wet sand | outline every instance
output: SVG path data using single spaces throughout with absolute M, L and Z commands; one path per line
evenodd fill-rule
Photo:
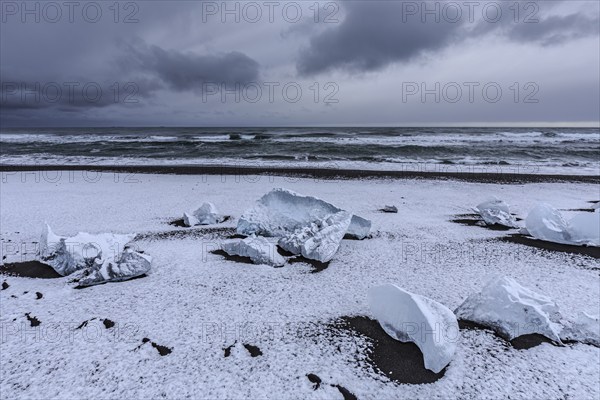
M 471 182 L 490 183 L 510 183 L 514 184 L 552 182 L 600 183 L 600 176 L 588 175 L 563 175 L 541 174 L 528 174 L 515 172 L 499 173 L 443 172 L 414 171 L 410 170 L 389 171 L 341 169 L 306 168 L 292 167 L 263 167 L 220 165 L 187 165 L 165 166 L 139 165 L 113 166 L 83 165 L 0 165 L 0 172 L 4 173 L 30 171 L 91 171 L 117 173 L 146 174 L 206 175 L 266 175 L 326 179 L 368 179 L 381 178 L 404 179 L 448 179 Z

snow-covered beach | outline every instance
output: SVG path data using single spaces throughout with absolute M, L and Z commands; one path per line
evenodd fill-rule
M 575 318 L 579 311 L 597 315 L 600 290 L 597 257 L 547 250 L 502 240 L 517 231 L 498 231 L 452 221 L 493 195 L 504 199 L 518 218 L 524 218 L 535 205 L 544 201 L 561 210 L 587 209 L 599 198 L 597 181 L 529 179 L 498 183 L 445 179 L 413 179 L 386 177 L 343 179 L 273 175 L 204 175 L 146 174 L 137 172 L 50 171 L 4 172 L 0 194 L 3 264 L 34 260 L 45 222 L 65 236 L 84 232 L 136 233 L 135 247 L 153 257 L 151 273 L 141 278 L 76 290 L 68 278 L 40 279 L 3 275 L 0 299 L 2 396 L 8 398 L 154 397 L 177 398 L 343 398 L 350 393 L 360 399 L 403 398 L 596 398 L 600 395 L 600 348 L 575 342 L 560 346 L 547 343 L 520 351 L 488 330 L 461 329 L 455 356 L 440 380 L 422 385 L 397 384 L 369 362 L 370 344 L 364 336 L 330 328 L 342 317 L 373 316 L 367 302 L 368 290 L 388 282 L 438 302 L 453 310 L 494 276 L 505 275 L 554 300 L 565 318 Z M 240 215 L 269 190 L 280 187 L 317 197 L 372 221 L 371 237 L 363 240 L 344 240 L 328 267 L 317 272 L 307 263 L 292 263 L 280 268 L 231 261 L 214 252 L 222 241 L 234 234 Z M 221 224 L 183 228 L 170 224 L 208 200 L 232 218 Z M 385 205 L 396 205 L 398 213 L 379 212 Z M 562 211 L 567 217 L 585 211 Z

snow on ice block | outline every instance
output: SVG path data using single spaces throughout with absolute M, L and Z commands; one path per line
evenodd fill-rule
M 560 212 L 547 204 L 540 204 L 533 208 L 529 213 L 525 220 L 527 230 L 531 236 L 538 239 L 565 244 L 572 244 L 573 242 L 569 232 L 567 223 Z
M 540 334 L 561 344 L 559 333 L 561 328 L 557 321 L 561 318 L 556 303 L 546 296 L 542 295 L 522 286 L 513 279 L 508 277 L 500 277 L 492 280 L 484 286 L 481 292 L 470 295 L 454 312 L 459 319 L 470 321 L 491 328 L 508 341 L 523 335 L 532 334 Z
M 205 202 L 197 209 L 191 213 L 184 213 L 183 218 L 184 224 L 189 227 L 199 225 L 203 225 L 216 224 L 220 223 L 224 221 L 226 217 L 223 215 L 219 214 L 217 208 L 213 204 L 209 202 Z
M 596 209 L 596 211 L 592 213 L 588 212 L 582 212 L 573 217 L 569 222 L 569 229 L 572 239 L 578 244 L 584 244 L 590 246 L 600 246 L 600 209 Z
M 152 259 L 150 256 L 137 252 L 127 247 L 117 262 L 110 261 L 100 264 L 99 262 L 89 269 L 89 273 L 78 281 L 78 286 L 83 287 L 95 285 L 110 282 L 117 282 L 127 280 L 138 277 L 145 274 L 150 271 Z
M 567 223 L 559 211 L 547 204 L 540 204 L 530 211 L 526 219 L 526 228 L 530 235 L 537 239 L 563 244 L 576 245 L 600 246 L 600 210 L 593 213 L 585 212 L 578 214 Z
M 576 321 L 562 331 L 560 335 L 562 340 L 574 340 L 582 343 L 591 344 L 600 347 L 600 317 L 590 315 L 584 312 L 580 312 Z
M 277 237 L 285 237 L 300 228 L 307 227 L 312 223 L 316 223 L 323 220 L 332 214 L 344 211 L 333 205 L 320 199 L 310 196 L 306 196 L 284 189 L 275 189 L 261 197 L 252 208 L 246 210 L 238 222 L 237 229 L 238 234 L 250 235 L 254 234 L 259 235 Z M 368 236 L 371 226 L 371 222 L 353 214 L 350 224 L 346 233 L 358 239 L 362 239 Z
M 312 223 L 309 226 L 296 229 L 293 233 L 279 240 L 279 246 L 285 250 L 297 255 L 301 253 L 304 257 L 322 262 L 327 262 L 331 260 L 337 251 L 344 236 L 347 231 L 351 221 L 352 215 L 344 211 L 340 211 L 327 217 L 324 220 Z
M 474 210 L 478 213 L 486 224 L 487 225 L 499 225 L 507 227 L 516 228 L 518 227 L 515 219 L 511 214 L 508 206 L 504 201 L 494 198 L 477 205 Z
M 402 342 L 414 342 L 419 348 L 423 354 L 425 368 L 438 373 L 450 363 L 455 353 L 458 340 L 460 336 L 458 322 L 453 312 L 443 305 L 426 297 L 414 294 L 404 290 L 391 283 L 369 289 L 368 298 L 370 309 L 386 333 L 393 338 Z
M 83 269 L 112 260 L 117 259 L 125 247 L 135 236 L 135 234 L 117 234 L 105 233 L 99 234 L 79 233 L 72 237 L 64 237 L 56 235 L 46 223 L 41 239 L 39 257 L 41 262 L 51 266 L 55 271 L 64 276 L 69 275 L 75 271 Z
M 276 245 L 262 237 L 252 236 L 244 239 L 233 239 L 224 241 L 221 246 L 221 249 L 231 256 L 235 255 L 245 257 L 249 257 L 255 264 L 265 264 L 277 267 L 285 265 L 286 260 L 277 251 Z

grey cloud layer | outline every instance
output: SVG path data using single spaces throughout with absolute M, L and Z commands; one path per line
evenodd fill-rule
M 599 33 L 600 21 L 597 13 L 542 17 L 536 14 L 531 16 L 532 21 L 537 18 L 538 22 L 525 23 L 527 16 L 520 15 L 516 21 L 514 12 L 510 7 L 514 7 L 515 2 L 493 3 L 500 6 L 502 17 L 496 21 L 496 16 L 491 11 L 485 18 L 482 11 L 474 12 L 472 20 L 467 17 L 466 10 L 462 17 L 454 20 L 454 15 L 438 13 L 438 22 L 435 14 L 427 15 L 420 11 L 409 10 L 408 5 L 415 4 L 420 7 L 425 7 L 423 2 L 376 1 L 372 2 L 351 2 L 345 3 L 346 18 L 338 25 L 311 38 L 309 45 L 303 49 L 297 62 L 297 69 L 300 75 L 313 75 L 335 69 L 343 69 L 352 72 L 362 72 L 378 70 L 394 62 L 408 62 L 425 53 L 440 50 L 451 44 L 482 35 L 493 33 L 506 36 L 511 40 L 522 42 L 536 42 L 546 45 L 559 44 L 569 40 Z M 522 14 L 528 2 L 521 2 L 520 6 Z M 439 8 L 440 2 L 429 2 L 431 11 L 436 3 Z M 483 9 L 480 3 L 479 10 Z
M 311 124 L 306 118 L 317 118 L 319 123 L 343 124 L 357 119 L 378 122 L 397 121 L 397 112 L 380 110 L 399 109 L 397 87 L 399 79 L 396 68 L 385 69 L 395 64 L 407 71 L 422 63 L 434 76 L 475 76 L 489 64 L 488 58 L 476 52 L 492 45 L 510 52 L 531 50 L 548 56 L 556 48 L 563 54 L 547 59 L 545 65 L 536 65 L 537 60 L 524 62 L 506 74 L 553 83 L 541 88 L 546 108 L 534 118 L 551 120 L 573 116 L 589 121 L 598 119 L 598 84 L 597 61 L 588 56 L 598 54 L 599 16 L 598 3 L 569 1 L 539 2 L 539 23 L 514 23 L 510 8 L 514 1 L 501 2 L 505 18 L 494 24 L 481 20 L 481 4 L 474 23 L 463 18 L 457 22 L 446 21 L 422 23 L 418 14 L 403 21 L 402 1 L 340 1 L 339 23 L 315 23 L 309 12 L 295 25 L 279 19 L 272 24 L 265 20 L 259 23 L 222 23 L 218 15 L 203 24 L 200 2 L 140 2 L 139 24 L 114 24 L 110 14 L 99 23 L 22 24 L 16 20 L 0 26 L 0 78 L 2 82 L 23 84 L 29 94 L 23 102 L 21 88 L 3 86 L 0 101 L 0 123 L 26 124 L 35 119 L 40 126 L 47 120 L 57 125 L 113 117 L 105 123 L 173 123 L 160 120 L 164 114 L 188 125 L 203 124 L 197 113 L 222 114 L 223 124 L 243 124 L 257 120 L 264 124 Z M 225 83 L 228 87 L 262 80 L 284 82 L 297 81 L 303 84 L 305 103 L 285 103 L 280 95 L 274 103 L 240 104 L 213 96 L 214 105 L 202 103 L 203 83 Z M 80 83 L 73 96 L 63 95 L 56 102 L 35 100 L 35 84 L 75 82 Z M 324 96 L 324 84 L 333 80 L 339 88 L 339 104 L 321 108 L 312 101 L 311 85 L 318 80 Z M 468 104 L 460 109 L 451 104 L 431 118 L 443 115 L 470 120 L 475 106 Z M 104 93 L 100 99 L 91 101 L 80 93 L 86 82 L 98 83 Z M 575 72 L 557 77 L 556 71 L 578 58 L 589 60 Z M 515 119 L 515 114 L 497 104 L 486 119 Z M 370 71 L 375 81 L 386 82 L 377 89 L 360 75 Z M 462 50 L 480 41 L 486 43 L 461 59 Z M 412 74 L 410 80 L 429 80 L 431 75 Z M 505 53 L 498 51 L 495 63 L 503 63 Z M 117 81 L 121 90 L 115 100 L 113 86 Z M 134 91 L 135 104 L 123 101 Z M 563 103 L 570 95 L 572 100 L 567 108 Z M 517 117 L 526 120 L 528 114 L 524 111 Z M 570 8 L 571 3 L 584 6 Z M 490 72 L 489 79 L 498 78 Z
M 141 70 L 156 75 L 172 89 L 178 91 L 190 90 L 194 88 L 201 89 L 203 84 L 208 82 L 228 84 L 228 85 L 243 84 L 257 80 L 259 76 L 259 63 L 244 54 L 236 51 L 217 55 L 200 55 L 169 50 L 165 50 L 156 45 L 148 46 L 143 45 L 139 47 L 129 46 L 128 57 L 132 57 L 134 61 L 131 65 L 137 66 Z

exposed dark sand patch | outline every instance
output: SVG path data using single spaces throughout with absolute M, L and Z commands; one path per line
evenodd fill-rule
M 331 327 L 335 330 L 347 331 L 366 337 L 371 344 L 367 352 L 367 360 L 377 371 L 397 383 L 415 384 L 432 383 L 444 376 L 446 369 L 444 369 L 437 374 L 425 368 L 422 352 L 415 343 L 405 343 L 395 340 L 385 333 L 377 321 L 363 316 L 357 317 L 343 317 L 335 321 Z
M 87 326 L 88 322 L 94 319 L 93 317 L 91 320 L 88 320 L 84 321 L 77 327 L 74 329 L 81 329 Z
M 25 315 L 30 323 L 31 328 L 32 327 L 39 326 L 41 323 L 40 319 L 39 321 L 34 315 L 33 317 L 29 314 L 31 313 L 26 313 Z
M 347 389 L 345 387 L 335 384 L 337 385 L 330 385 L 337 388 L 340 392 L 345 400 L 357 400 L 357 397 Z
M 315 260 L 308 259 L 301 255 L 296 255 L 277 246 L 278 253 L 284 257 L 289 257 L 287 261 L 291 264 L 301 263 L 308 264 L 313 268 L 311 273 L 316 273 L 320 272 L 324 270 L 328 267 L 330 262 L 322 262 Z
M 111 283 L 118 283 L 135 280 L 147 277 L 149 275 L 145 274 L 144 274 L 137 276 L 119 280 L 111 281 L 107 281 L 99 283 L 96 283 L 92 285 L 84 286 L 77 285 L 72 288 L 80 290 L 82 289 L 91 288 L 97 286 L 99 286 Z M 69 283 L 74 283 L 79 281 L 79 279 L 83 278 L 83 276 L 79 278 L 73 280 Z
M 313 269 L 309 273 L 318 273 L 323 271 L 329 267 L 330 262 L 322 262 L 315 260 L 308 259 L 300 255 L 288 259 L 288 264 L 294 264 L 301 263 L 310 265 Z
M 168 222 L 168 224 L 172 226 L 185 228 L 188 227 L 188 226 L 184 224 L 184 222 L 183 218 L 179 218 L 181 219 L 176 219 Z
M 235 345 L 235 343 L 229 346 L 224 349 L 224 357 L 229 357 L 231 355 L 231 351 L 232 349 Z
M 276 247 L 278 254 L 284 257 L 293 257 L 294 255 L 294 254 L 282 248 L 278 245 Z
M 250 353 L 251 357 L 257 357 L 263 355 L 263 354 L 259 347 L 249 344 L 243 344 L 243 345 L 246 349 Z
M 476 226 L 487 229 L 495 231 L 507 231 L 516 228 L 512 228 L 501 225 L 496 224 L 492 225 L 487 225 L 481 220 L 472 219 L 464 218 L 457 218 L 449 221 L 451 222 L 463 225 L 470 226 Z
M 218 255 L 224 257 L 226 260 L 240 263 L 257 265 L 251 260 L 251 258 L 250 257 L 246 257 L 235 255 L 230 255 L 224 251 L 222 250 L 216 250 L 209 252 L 212 254 Z
M 59 274 L 51 267 L 38 261 L 25 261 L 27 262 L 7 263 L 1 266 L 0 267 L 0 274 L 3 274 L 13 276 L 34 278 L 47 279 L 61 278 L 62 276 Z
M 355 237 L 348 234 L 345 234 L 343 238 L 345 240 L 355 240 L 357 241 L 370 239 L 373 237 L 372 234 L 367 235 L 365 238 L 359 239 Z
M 236 229 L 233 227 L 224 227 L 194 228 L 196 227 L 182 230 L 167 231 L 161 232 L 153 232 L 143 233 L 136 235 L 135 240 L 142 240 L 146 239 L 153 240 L 181 239 L 190 238 L 199 238 L 211 235 L 215 235 L 221 237 L 225 237 L 230 236 L 236 233 Z
M 171 353 L 173 349 L 165 346 L 159 345 L 148 338 L 143 338 L 142 341 L 144 343 L 150 342 L 153 347 L 158 351 L 161 356 L 165 356 Z
M 595 212 L 595 209 L 593 208 L 580 208 L 576 209 L 561 209 L 558 211 L 563 211 L 580 212 Z
M 106 329 L 110 329 L 110 328 L 114 327 L 115 324 L 116 323 L 108 319 L 103 319 L 102 321 Z
M 463 214 L 456 214 L 455 217 L 460 218 L 464 218 L 475 219 L 480 220 L 481 218 L 479 214 L 475 213 L 467 213 Z
M 520 244 L 544 250 L 549 251 L 584 255 L 592 257 L 597 259 L 600 258 L 600 248 L 591 246 L 578 246 L 555 243 L 536 239 L 520 234 L 514 234 L 496 239 L 504 242 Z
M 537 346 L 543 343 L 556 344 L 552 340 L 542 335 L 538 334 L 529 334 L 525 335 L 522 335 L 511 340 L 510 342 L 512 346 L 516 349 L 523 350 L 529 349 Z
M 395 209 L 389 208 L 381 208 L 376 211 L 383 213 L 397 214 L 398 212 L 397 206 Z
M 345 400 L 357 400 L 357 398 L 354 394 L 344 387 L 340 385 L 336 384 L 330 384 L 331 387 L 337 388 L 342 395 Z M 310 373 L 306 375 L 308 379 L 313 385 L 313 390 L 317 390 L 321 386 L 322 382 L 321 378 L 315 374 Z
M 510 340 L 499 332 L 475 322 L 464 320 L 458 320 L 460 330 L 466 329 L 471 330 L 481 330 L 489 332 L 508 343 L 514 348 L 520 350 L 526 350 L 540 345 L 543 343 L 547 343 L 555 345 L 557 344 L 550 339 L 540 334 L 528 334 L 517 337 Z
M 245 235 L 235 233 L 235 234 L 228 236 L 227 235 L 227 239 L 244 239 L 248 237 Z
M 328 267 L 330 262 L 325 263 L 315 260 L 308 259 L 300 255 L 295 256 L 291 253 L 276 246 L 277 252 L 281 255 L 285 257 L 291 257 L 287 259 L 287 264 L 294 264 L 301 263 L 310 265 L 313 268 L 310 273 L 316 273 L 320 272 L 324 270 Z M 209 253 L 224 257 L 226 260 L 240 263 L 256 265 L 250 257 L 246 257 L 235 255 L 230 255 L 222 250 L 214 250 Z M 273 267 L 276 268 L 282 268 L 280 267 Z
M 312 384 L 313 382 L 313 390 L 317 390 L 320 387 L 322 380 L 315 374 L 310 373 L 306 375 L 308 379 Z
M 189 227 L 186 225 L 185 224 L 183 218 L 179 218 L 168 222 L 169 225 L 177 227 L 186 228 L 190 229 L 191 228 L 195 228 L 193 227 Z M 222 222 L 220 223 L 223 223 L 230 220 L 231 218 L 231 216 L 225 216 Z M 197 225 L 195 227 L 202 226 L 204 225 Z
M 506 231 L 516 229 L 516 228 L 509 227 L 497 224 L 492 225 L 488 225 L 481 219 L 480 214 L 470 213 L 468 214 L 458 214 L 454 216 L 454 219 L 451 219 L 450 222 L 468 226 L 476 226 L 487 229 L 495 231 Z M 521 221 L 521 218 L 516 218 L 515 217 L 516 221 Z
M 5 290 L 11 286 L 5 281 L 3 281 L 2 285 L 0 290 Z
M 43 294 L 40 292 L 36 292 L 36 300 L 42 299 L 43 298 Z
M 588 203 L 593 204 L 595 204 L 600 203 L 600 200 L 591 200 L 593 201 L 588 201 Z

